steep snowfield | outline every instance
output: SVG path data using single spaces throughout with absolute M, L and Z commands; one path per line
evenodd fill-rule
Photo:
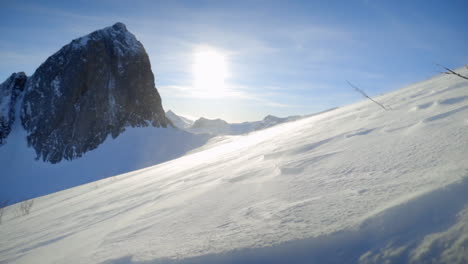
M 59 163 L 53 164 L 39 160 L 35 160 L 36 155 L 33 148 L 27 147 L 26 133 L 17 121 L 6 144 L 0 148 L 0 201 L 7 200 L 12 203 L 62 190 L 130 171 L 143 168 L 179 157 L 189 151 L 206 143 L 209 137 L 205 135 L 194 135 L 178 129 L 149 127 L 137 128 L 129 128 L 115 139 L 110 136 L 97 148 L 72 161 L 63 160 Z
M 388 112 L 367 100 L 318 115 L 241 136 L 227 136 L 214 139 L 201 150 L 162 164 L 35 199 L 31 214 L 17 217 L 18 204 L 7 208 L 0 229 L 0 263 L 15 263 L 359 263 L 467 263 L 468 223 L 468 83 L 457 76 L 441 75 L 374 99 L 393 109 Z

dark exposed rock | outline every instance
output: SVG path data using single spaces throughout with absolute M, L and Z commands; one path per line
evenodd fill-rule
M 34 148 L 38 158 L 55 163 L 63 159 L 70 160 L 81 156 L 86 152 L 94 149 L 110 135 L 114 138 L 124 131 L 125 127 L 158 126 L 166 127 L 171 122 L 166 119 L 159 94 L 156 88 L 148 56 L 142 44 L 126 28 L 121 22 L 72 41 L 46 60 L 27 81 L 21 111 L 21 121 L 28 134 L 28 144 Z
M 0 84 L 0 146 L 6 143 L 6 139 L 10 133 L 15 119 L 15 110 L 16 104 L 24 88 L 27 78 L 24 72 L 17 73 L 13 73 L 4 83 Z

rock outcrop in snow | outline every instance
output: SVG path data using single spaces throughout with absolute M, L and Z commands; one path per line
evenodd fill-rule
M 27 78 L 24 72 L 20 72 L 18 73 L 13 73 L 4 83 L 0 84 L 0 146 L 6 143 L 6 139 L 10 133 L 13 124 L 15 120 L 15 108 L 17 101 L 24 89 Z
M 63 159 L 69 160 L 82 156 L 85 152 L 95 149 L 109 136 L 115 138 L 124 131 L 126 127 L 143 127 L 147 126 L 166 127 L 170 122 L 165 116 L 160 96 L 155 86 L 149 59 L 142 44 L 126 28 L 121 22 L 72 41 L 46 60 L 26 82 L 21 109 L 21 122 L 27 133 L 28 144 L 34 148 L 38 158 L 55 164 Z M 1 124 L 8 123 L 1 136 L 4 143 L 12 122 L 13 113 Z M 14 82 L 13 76 L 1 88 L 10 94 L 8 84 Z M 12 106 L 15 96 L 2 96 L 2 103 L 10 100 Z M 19 82 L 26 78 L 23 74 Z

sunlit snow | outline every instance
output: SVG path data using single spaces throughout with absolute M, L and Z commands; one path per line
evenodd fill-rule
M 386 111 L 368 100 L 304 119 L 279 125 L 243 136 L 227 136 L 214 138 L 208 145 L 180 158 L 152 167 L 110 178 L 36 199 L 30 215 L 17 216 L 18 204 L 7 208 L 0 229 L 0 263 L 31 263 L 386 263 L 430 263 L 466 263 L 468 234 L 468 82 L 455 76 L 440 75 L 433 78 L 376 98 L 392 110 Z

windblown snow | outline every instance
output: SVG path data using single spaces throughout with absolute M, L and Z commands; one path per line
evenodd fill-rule
M 21 216 L 18 205 L 7 206 L 0 229 L 0 263 L 468 263 L 468 82 L 453 75 L 440 75 L 374 99 L 393 109 L 386 112 L 368 100 L 303 119 L 282 124 L 246 135 L 217 137 L 201 149 L 166 163 L 99 181 L 35 199 L 30 214 Z

